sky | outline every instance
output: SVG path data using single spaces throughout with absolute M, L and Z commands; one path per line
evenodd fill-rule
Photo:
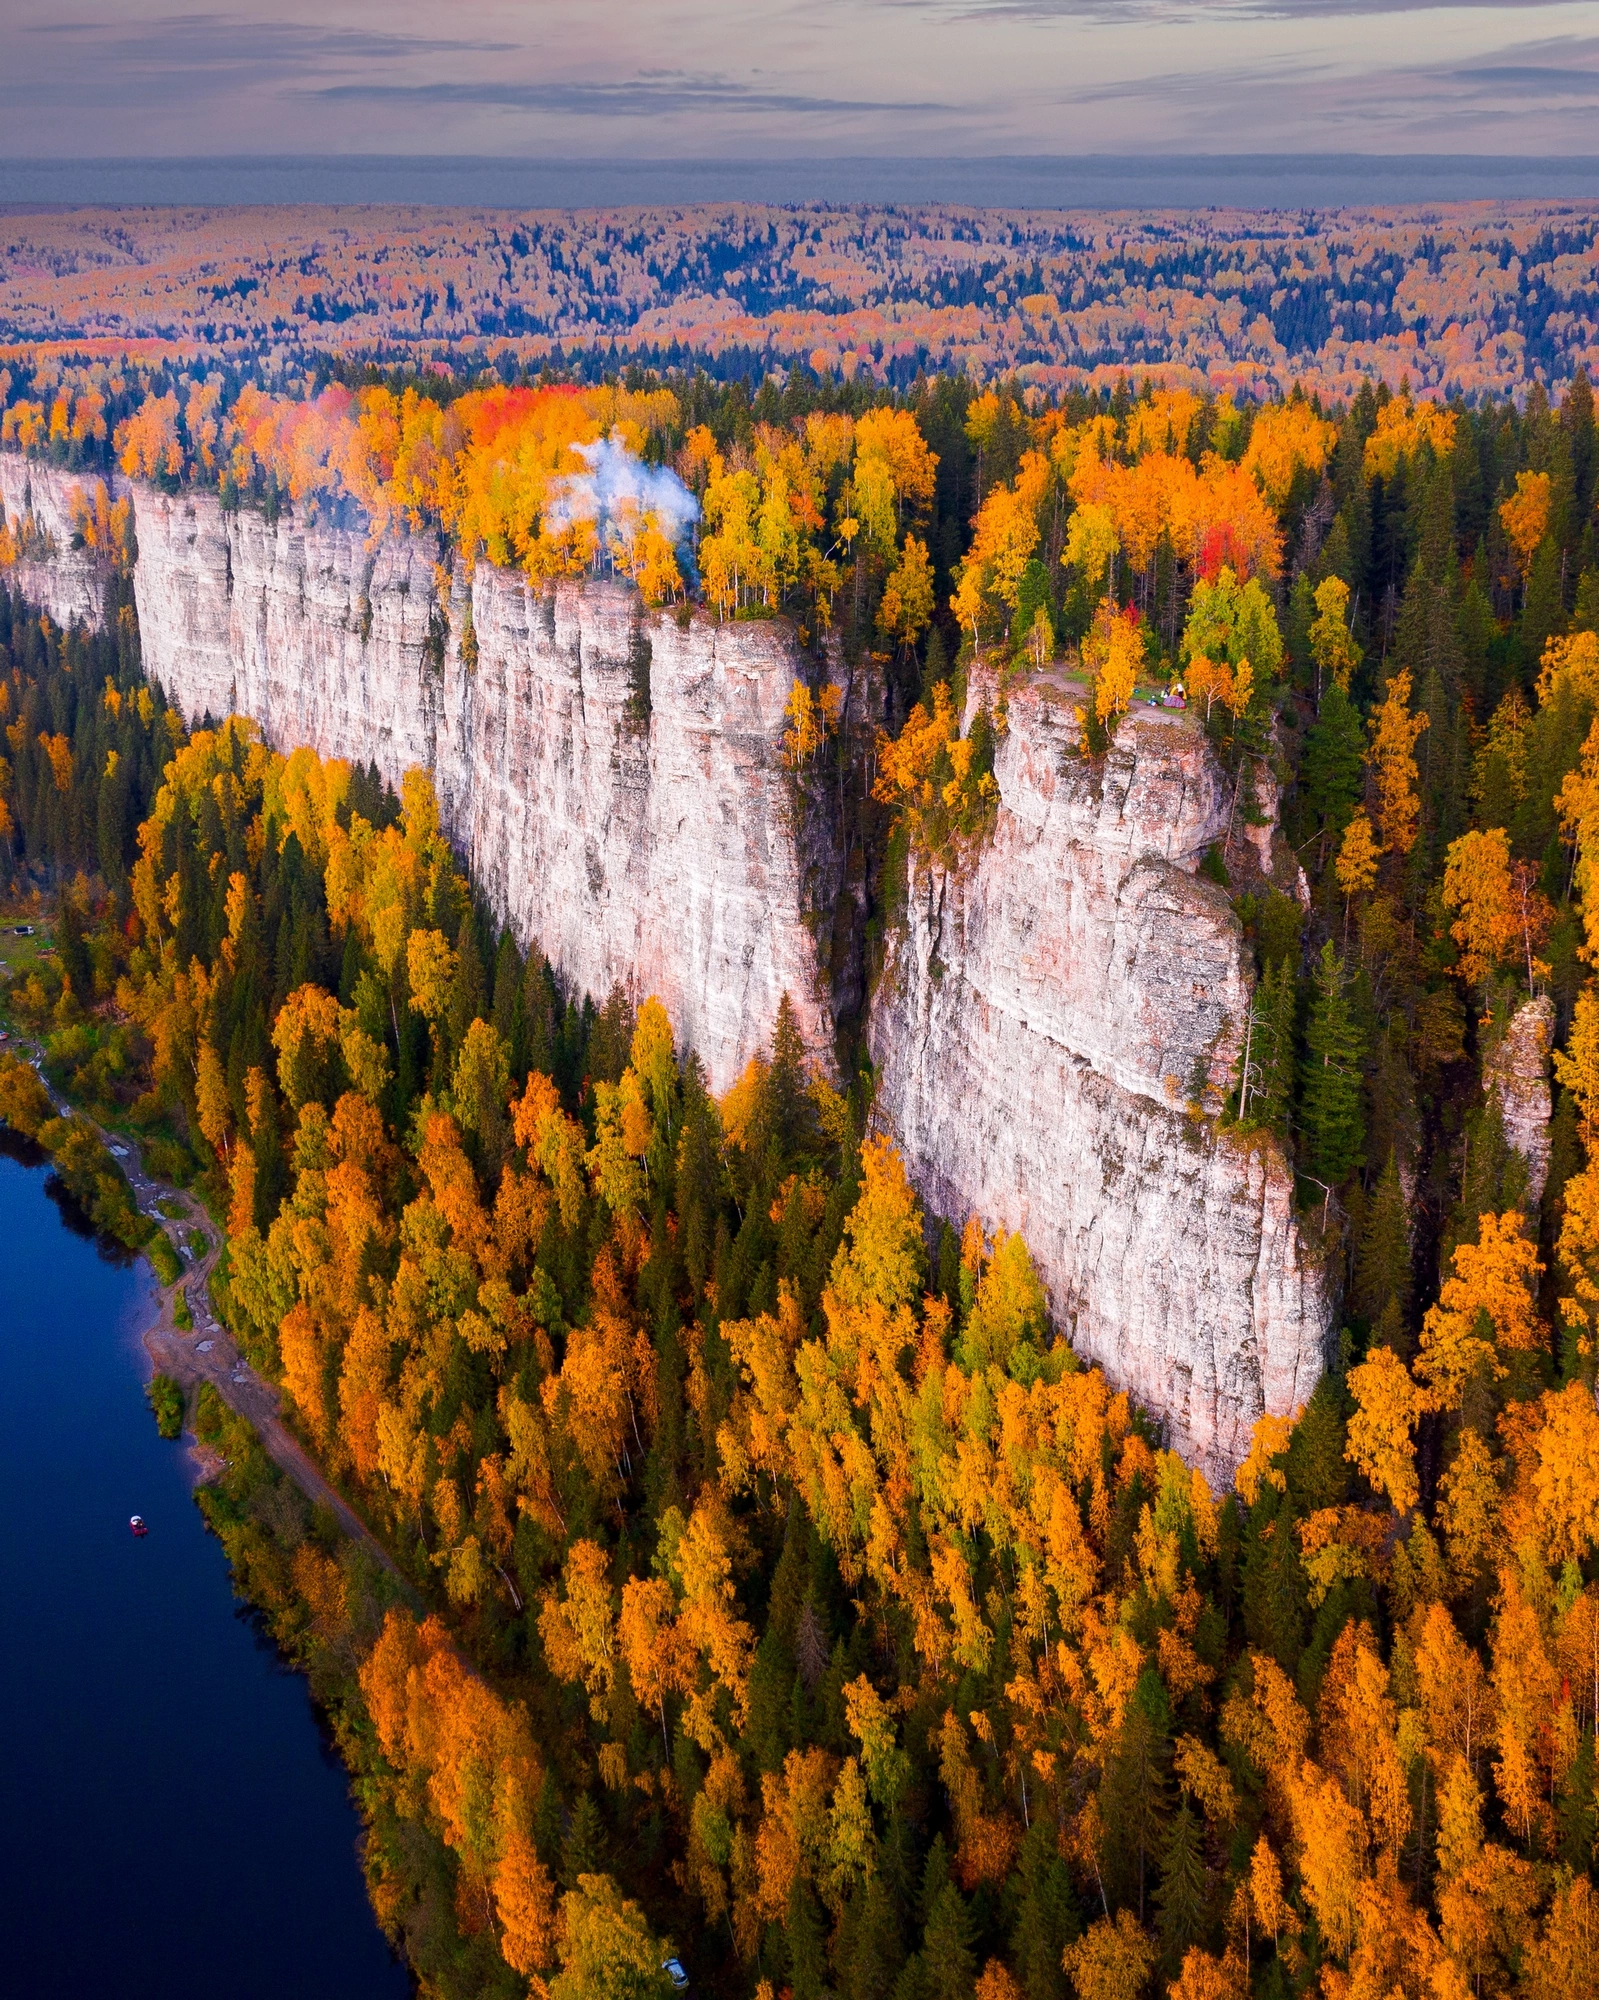
M 465 154 L 588 159 L 780 159 L 850 155 L 974 157 L 1008 154 L 1329 152 L 1333 153 L 1599 154 L 1599 6 L 1504 0 L 1472 7 L 1399 0 L 448 0 L 292 0 L 184 13 L 134 0 L 109 6 L 0 0 L 0 155 L 16 159 L 237 154 Z

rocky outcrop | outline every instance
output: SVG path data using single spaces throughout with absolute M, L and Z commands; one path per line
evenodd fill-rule
M 1167 1421 L 1172 1442 L 1218 1477 L 1230 1478 L 1261 1412 L 1287 1413 L 1307 1398 L 1324 1365 L 1330 1303 L 1295 1222 L 1291 1177 L 1276 1144 L 1227 1136 L 1207 1113 L 1226 1088 L 1250 997 L 1240 931 L 1224 891 L 1195 873 L 1207 848 L 1225 835 L 1231 797 L 1194 718 L 1143 709 L 1126 717 L 1102 766 L 1077 756 L 1078 721 L 1070 698 L 1033 687 L 1012 695 L 995 769 L 1001 801 L 993 840 L 955 869 L 912 864 L 905 925 L 891 946 L 869 1020 L 882 1120 L 896 1133 L 924 1197 L 959 1226 L 970 1213 L 1027 1236 L 1056 1314 L 1077 1349 Z
M 95 477 L 65 472 L 9 452 L 0 452 L 0 521 L 16 559 L 0 568 L 0 589 L 9 585 L 64 628 L 77 624 L 99 628 L 111 571 L 108 561 L 85 548 L 73 546 L 82 503 L 92 501 Z
M 1549 1079 L 1549 1054 L 1554 1035 L 1555 1017 L 1553 1001 L 1546 995 L 1524 1002 L 1513 1015 L 1501 1040 L 1488 1052 L 1483 1061 L 1484 1092 L 1497 1096 L 1507 1144 L 1526 1160 L 1529 1200 L 1535 1214 L 1547 1180 L 1551 1146 L 1550 1127 L 1552 1100 Z
M 795 678 L 812 671 L 787 627 L 644 613 L 632 591 L 608 583 L 535 588 L 519 575 L 480 564 L 473 576 L 441 566 L 442 550 L 430 536 L 392 536 L 371 548 L 361 534 L 223 511 L 210 495 L 171 497 L 137 489 L 137 605 L 147 669 L 190 720 L 237 710 L 256 717 L 271 742 L 374 763 L 391 784 L 418 764 L 433 771 L 445 828 L 482 889 L 525 945 L 536 939 L 569 989 L 601 999 L 615 986 L 658 995 L 721 1091 L 768 1038 L 782 993 L 789 992 L 813 1047 L 832 1047 L 832 997 L 819 951 L 843 874 L 823 819 L 801 814 L 779 756 L 785 705 Z
M 223 511 L 210 495 L 166 496 L 135 488 L 138 609 L 146 668 L 189 719 L 248 712 L 274 744 L 373 762 L 391 783 L 416 764 L 433 771 L 445 826 L 480 886 L 525 944 L 536 938 L 572 991 L 658 993 L 720 1091 L 764 1041 L 786 990 L 814 1048 L 829 1048 L 838 998 L 853 999 L 854 955 L 829 929 L 846 903 L 841 850 L 824 804 L 802 812 L 778 753 L 791 684 L 815 670 L 786 627 L 643 613 L 632 594 L 607 584 L 545 590 L 483 565 L 470 577 L 427 535 L 385 538 Z M 955 871 L 916 865 L 869 1020 L 881 1111 L 933 1211 L 1025 1232 L 1061 1326 L 1114 1380 L 1167 1420 L 1171 1441 L 1219 1479 L 1231 1475 L 1260 1411 L 1287 1412 L 1307 1398 L 1322 1366 L 1329 1319 L 1324 1287 L 1295 1225 L 1290 1175 L 1274 1143 L 1231 1139 L 1214 1122 L 1248 1004 L 1249 974 L 1227 895 L 1196 872 L 1206 848 L 1225 837 L 1234 802 L 1193 718 L 1144 710 L 1126 718 L 1102 766 L 1079 759 L 1070 690 L 1034 686 L 1013 694 L 996 767 L 1001 802 L 993 839 Z M 62 543 L 30 594 L 57 614 L 96 615 Z M 1270 864 L 1270 827 L 1237 834 L 1233 846 Z M 18 500 L 21 461 L 0 459 Z

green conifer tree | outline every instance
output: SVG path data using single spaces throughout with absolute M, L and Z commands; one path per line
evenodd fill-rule
M 1173 1815 L 1165 1837 L 1160 1885 L 1154 1898 L 1159 1912 L 1159 1927 L 1171 1962 L 1180 1963 L 1184 1950 L 1203 1929 L 1206 1891 L 1201 1825 L 1185 1794 Z
M 836 1977 L 844 2000 L 888 2000 L 903 1966 L 905 1957 L 893 1895 L 880 1874 L 874 1873 L 858 1886 L 845 1913 L 835 1953 Z
M 1247 1128 L 1263 1127 L 1285 1136 L 1294 1078 L 1293 1036 L 1296 995 L 1293 966 L 1285 956 L 1269 969 L 1257 988 L 1238 1061 L 1238 1097 L 1240 1122 Z
M 792 1003 L 786 991 L 782 996 L 772 1034 L 770 1071 L 766 1082 L 771 1135 L 784 1164 L 795 1160 L 811 1148 L 816 1138 L 815 1104 L 809 1094 L 805 1044 Z
M 1051 1823 L 1041 1817 L 1033 1819 L 1022 1845 L 1018 1871 L 1022 1892 L 1011 1936 L 1013 1960 L 1027 2000 L 1063 2000 L 1066 1988 L 1061 1954 L 1079 1933 L 1080 1925 L 1068 1866 L 1059 1853 Z
M 946 1883 L 934 1900 L 928 1914 L 921 1954 L 921 1985 L 928 2000 L 973 2000 L 976 1966 L 972 1948 L 970 1918 L 965 1901 L 953 1883 Z
M 1323 857 L 1329 843 L 1340 836 L 1362 794 L 1365 778 L 1365 736 L 1359 714 L 1348 694 L 1333 682 L 1324 689 L 1317 719 L 1307 734 L 1300 776 L 1306 802 L 1320 829 Z
M 795 1881 L 790 1892 L 785 1930 L 789 1956 L 790 1985 L 794 2000 L 824 2000 L 827 1993 L 824 1920 L 814 1892 L 802 1878 Z
M 1408 1209 L 1394 1154 L 1391 1149 L 1373 1196 L 1359 1246 L 1351 1298 L 1355 1310 L 1374 1324 L 1391 1299 L 1397 1300 L 1401 1316 L 1408 1304 L 1410 1285 L 1410 1230 Z
M 1358 1162 L 1364 1134 L 1360 1069 L 1364 1039 L 1354 1018 L 1346 990 L 1344 965 L 1330 939 L 1324 946 L 1315 975 L 1316 995 L 1307 1028 L 1301 1111 L 1308 1169 L 1327 1186 L 1339 1185 Z

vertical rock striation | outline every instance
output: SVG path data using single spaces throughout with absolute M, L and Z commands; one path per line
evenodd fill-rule
M 1126 717 L 1101 768 L 1075 756 L 1075 705 L 1035 686 L 1013 695 L 995 767 L 1001 802 L 993 840 L 954 870 L 912 865 L 906 923 L 891 945 L 869 1022 L 881 1109 L 928 1201 L 959 1225 L 971 1212 L 1028 1238 L 1057 1316 L 1080 1351 L 1167 1421 L 1173 1443 L 1216 1475 L 1230 1478 L 1261 1410 L 1285 1413 L 1307 1398 L 1323 1367 L 1330 1303 L 1295 1223 L 1291 1177 L 1275 1143 L 1238 1141 L 1189 1108 L 1225 1089 L 1250 997 L 1239 928 L 1223 890 L 1195 874 L 1200 858 L 1226 832 L 1231 798 L 1194 718 L 1141 709 Z
M 544 590 L 490 567 L 449 571 L 435 537 L 393 536 L 370 548 L 363 534 L 222 511 L 215 497 L 136 489 L 137 601 L 146 668 L 190 720 L 243 711 L 276 743 L 374 763 L 391 783 L 417 764 L 433 771 L 444 823 L 483 891 L 525 944 L 536 939 L 571 989 L 658 993 L 721 1091 L 767 1037 L 782 993 L 792 995 L 813 1048 L 831 1045 L 835 993 L 849 994 L 857 970 L 828 933 L 844 895 L 842 846 L 823 803 L 801 815 L 778 753 L 791 682 L 811 670 L 786 627 L 645 614 L 631 593 L 607 584 Z M 868 1024 L 882 1115 L 931 1207 L 1026 1233 L 1059 1322 L 1112 1379 L 1166 1418 L 1173 1443 L 1220 1478 L 1231 1474 L 1261 1409 L 1285 1413 L 1307 1397 L 1323 1364 L 1329 1302 L 1294 1221 L 1290 1176 L 1275 1145 L 1232 1140 L 1190 1105 L 1224 1088 L 1249 998 L 1241 941 L 1226 895 L 1195 871 L 1231 818 L 1221 774 L 1192 719 L 1144 710 L 1126 718 L 1102 767 L 1075 757 L 1074 703 L 1036 685 L 1014 695 L 996 769 L 1001 801 L 993 840 L 956 872 L 916 865 Z M 13 528 L 27 515 L 46 531 L 18 584 L 60 622 L 101 617 L 105 577 L 71 544 L 71 480 L 0 454 L 0 490 Z
M 1535 1221 L 1547 1179 L 1551 1145 L 1550 1127 L 1552 1100 L 1549 1079 L 1549 1053 L 1554 1038 L 1555 1012 L 1552 1000 L 1546 995 L 1523 1002 L 1511 1018 L 1502 1038 L 1483 1060 L 1483 1089 L 1498 1096 L 1506 1142 L 1527 1162 L 1528 1194 Z
M 646 614 L 630 589 L 605 583 L 542 589 L 488 564 L 450 574 L 434 537 L 393 535 L 370 549 L 361 534 L 223 512 L 211 495 L 168 496 L 137 490 L 137 598 L 146 667 L 188 718 L 250 713 L 273 743 L 373 763 L 392 784 L 412 765 L 433 770 L 445 828 L 483 891 L 525 945 L 536 939 L 569 988 L 603 998 L 614 985 L 659 997 L 721 1091 L 764 1042 L 786 990 L 814 1047 L 832 1046 L 833 1012 L 816 945 L 841 884 L 842 864 L 817 816 L 800 817 L 779 753 L 789 689 L 808 666 L 787 627 Z
M 91 551 L 74 547 L 76 502 L 91 495 L 97 479 L 28 460 L 12 452 L 0 452 L 0 514 L 19 551 L 17 561 L 0 571 L 0 589 L 9 585 L 65 629 L 76 623 L 97 629 L 103 621 L 106 589 L 112 575 L 109 562 Z M 116 481 L 118 492 L 126 490 L 124 482 Z

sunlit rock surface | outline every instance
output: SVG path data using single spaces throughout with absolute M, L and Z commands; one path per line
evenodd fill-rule
M 1555 1017 L 1553 1001 L 1546 995 L 1524 1002 L 1513 1015 L 1504 1036 L 1483 1060 L 1483 1089 L 1497 1093 L 1507 1143 L 1527 1161 L 1528 1195 L 1535 1216 L 1547 1179 L 1551 1146 L 1550 1127 L 1552 1100 L 1549 1079 L 1549 1054 L 1554 1035 Z
M 190 719 L 238 710 L 256 718 L 273 744 L 372 762 L 392 784 L 416 764 L 433 770 L 445 827 L 482 889 L 525 945 L 536 938 L 569 989 L 603 999 L 614 985 L 659 997 L 721 1091 L 769 1036 L 782 993 L 789 992 L 813 1047 L 832 1045 L 831 996 L 819 970 L 815 912 L 831 909 L 840 867 L 824 836 L 801 837 L 780 750 L 786 700 L 805 663 L 786 627 L 644 613 L 631 590 L 604 583 L 537 589 L 517 574 L 480 564 L 472 577 L 439 569 L 440 549 L 429 536 L 389 537 L 370 550 L 361 534 L 223 512 L 210 495 L 168 497 L 139 489 L 136 589 L 146 668 Z
M 923 1196 L 959 1227 L 970 1213 L 1025 1235 L 1045 1279 L 1053 1311 L 1080 1351 L 1167 1421 L 1172 1442 L 1218 1477 L 1230 1477 L 1261 1411 L 1288 1412 L 1307 1398 L 1323 1367 L 1330 1315 L 1322 1281 L 1294 1222 L 1291 1177 L 1275 1144 L 1234 1140 L 1190 1104 L 1216 1106 L 1227 1086 L 1249 1000 L 1241 933 L 1224 891 L 1195 873 L 1207 848 L 1224 835 L 1232 797 L 1193 717 L 1139 709 L 1125 719 L 1102 766 L 1072 754 L 1078 731 L 1072 703 L 1031 687 L 1012 694 L 995 767 L 1001 802 L 993 840 L 956 870 L 912 866 L 906 924 L 893 943 L 869 1020 L 882 1120 L 897 1134 Z
M 524 943 L 537 939 L 570 991 L 658 993 L 720 1092 L 764 1042 L 787 990 L 814 1049 L 831 1046 L 835 1005 L 854 977 L 830 936 L 844 878 L 841 841 L 821 798 L 801 814 L 780 756 L 784 706 L 795 676 L 815 673 L 785 627 L 643 613 L 631 593 L 610 584 L 540 590 L 508 571 L 444 569 L 435 539 L 313 528 L 136 487 L 136 593 L 146 668 L 190 720 L 248 712 L 273 744 L 373 762 L 391 783 L 416 764 L 433 770 L 445 826 L 482 889 Z M 1290 1175 L 1275 1144 L 1234 1140 L 1215 1125 L 1249 999 L 1245 952 L 1226 893 L 1195 871 L 1228 826 L 1232 798 L 1193 718 L 1136 710 L 1101 766 L 1071 754 L 1078 732 L 1068 691 L 1034 685 L 1013 692 L 995 769 L 1002 799 L 993 839 L 953 873 L 917 866 L 868 1019 L 880 1111 L 932 1210 L 1025 1232 L 1058 1320 L 1080 1350 L 1167 1422 L 1170 1440 L 1217 1479 L 1230 1477 L 1262 1409 L 1285 1414 L 1307 1398 L 1322 1368 L 1331 1315 L 1323 1283 L 1295 1224 Z M 61 622 L 99 616 L 104 584 L 70 548 L 70 500 L 59 477 L 0 454 L 8 519 L 32 511 L 69 531 L 20 581 Z M 1271 832 L 1233 827 L 1267 862 Z
M 0 572 L 0 589 L 10 585 L 65 629 L 75 623 L 98 627 L 102 620 L 110 567 L 105 559 L 86 549 L 74 548 L 75 500 L 92 501 L 97 479 L 29 461 L 14 453 L 0 451 L 0 507 L 4 513 L 4 523 L 23 551 L 20 561 Z M 125 483 L 116 481 L 117 491 L 125 490 Z

